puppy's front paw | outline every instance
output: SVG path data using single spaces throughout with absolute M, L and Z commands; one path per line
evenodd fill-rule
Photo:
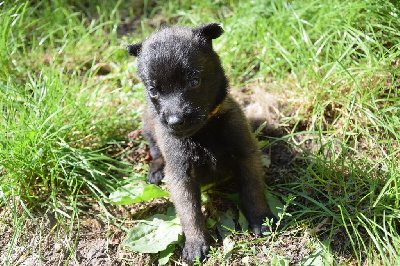
M 183 259 L 189 262 L 189 263 L 193 262 L 196 258 L 200 258 L 200 261 L 204 259 L 208 253 L 210 249 L 210 248 L 209 244 L 207 240 L 202 240 L 196 239 L 198 240 L 192 240 L 190 241 L 186 240 L 182 255 Z
M 147 179 L 149 183 L 159 185 L 164 176 L 164 161 L 162 157 L 158 157 L 152 161 L 150 167 L 147 177 Z
M 250 226 L 252 229 L 254 234 L 259 235 L 261 235 L 261 233 L 268 232 L 269 230 L 270 229 L 266 226 L 261 224 L 262 223 L 259 223 L 255 224 L 250 224 Z
M 262 233 L 270 231 L 270 229 L 268 226 L 264 225 L 263 224 L 266 218 L 270 221 L 272 217 L 274 222 L 276 220 L 272 214 L 270 213 L 268 213 L 261 216 L 260 215 L 248 217 L 248 219 L 250 226 L 252 229 L 254 234 L 259 235 Z M 274 227 L 274 224 L 271 225 Z

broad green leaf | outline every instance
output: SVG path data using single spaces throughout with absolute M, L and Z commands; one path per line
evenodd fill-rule
M 235 224 L 233 220 L 233 214 L 231 210 L 228 210 L 226 213 L 222 212 L 218 212 L 220 220 L 218 224 L 217 223 L 217 228 L 220 234 L 223 239 L 232 233 L 235 229 Z
M 269 155 L 267 154 L 262 154 L 262 162 L 263 166 L 267 167 L 268 168 L 269 168 L 271 164 L 271 160 Z
M 167 216 L 176 217 L 177 217 L 177 215 L 176 211 L 174 207 L 168 207 L 167 212 Z
M 210 201 L 210 197 L 208 193 L 204 192 L 202 193 L 201 194 L 201 200 L 202 204 L 209 203 Z
M 238 193 L 230 193 L 232 194 L 227 194 L 227 198 L 230 200 L 239 208 L 240 202 L 240 194 Z
M 303 258 L 302 263 L 302 265 L 306 266 L 319 265 L 324 265 L 323 262 L 324 257 L 322 253 L 321 255 L 321 251 L 317 251 L 319 252 L 315 252 L 307 257 Z
M 152 184 L 148 184 L 144 182 L 137 182 L 139 183 L 130 184 L 126 185 L 111 193 L 108 199 L 110 203 L 117 205 L 123 205 L 135 203 L 149 200 L 155 198 L 161 197 L 170 195 L 169 193 L 163 190 L 157 186 Z
M 160 256 L 158 262 L 160 266 L 165 265 L 169 262 L 169 258 L 174 254 L 175 246 L 174 244 L 169 244 L 166 249 L 160 252 Z
M 161 251 L 166 250 L 169 245 L 177 243 L 179 241 L 182 234 L 182 229 L 178 218 L 165 215 L 157 214 L 147 219 L 140 221 L 129 231 L 127 236 L 125 240 L 124 246 L 134 251 L 144 253 L 156 253 Z
M 213 220 L 215 219 L 209 218 L 206 220 L 206 227 L 210 229 L 213 228 L 214 228 L 215 224 L 216 226 L 217 221 Z
M 223 241 L 223 247 L 224 261 L 226 261 L 230 256 L 235 246 L 235 242 L 231 237 L 230 235 L 226 237 L 225 238 Z
M 269 145 L 270 143 L 270 141 L 266 140 L 263 140 L 259 141 L 260 150 L 261 149 L 262 149 Z
M 263 253 L 268 256 L 269 254 L 269 253 L 265 245 L 263 245 L 262 248 Z
M 317 265 L 332 265 L 333 263 L 333 257 L 330 251 L 329 244 L 330 243 L 326 241 L 320 242 L 316 241 L 314 244 L 315 249 L 313 253 L 307 257 L 303 258 L 301 262 L 301 264 L 306 266 Z
M 265 195 L 271 211 L 273 215 L 279 218 L 282 214 L 284 206 L 278 198 L 272 194 L 267 190 L 265 190 Z
M 239 215 L 238 222 L 240 226 L 243 231 L 247 231 L 248 229 L 249 224 L 245 216 L 241 210 L 239 208 Z
M 273 257 L 271 261 L 271 265 L 274 266 L 285 266 L 289 265 L 289 263 L 290 259 L 286 257 L 284 257 L 280 255 L 273 254 Z

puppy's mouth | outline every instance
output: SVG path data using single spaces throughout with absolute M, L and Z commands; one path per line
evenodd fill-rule
M 195 122 L 191 122 L 190 125 L 185 125 L 187 126 L 177 128 L 169 127 L 168 128 L 169 132 L 173 135 L 182 138 L 190 137 L 197 133 L 205 124 L 205 121 L 203 120 L 198 120 Z

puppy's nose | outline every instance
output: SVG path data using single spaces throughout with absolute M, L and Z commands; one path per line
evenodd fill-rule
M 168 116 L 166 120 L 168 125 L 172 127 L 175 127 L 183 124 L 184 122 L 183 116 L 177 115 L 176 114 Z

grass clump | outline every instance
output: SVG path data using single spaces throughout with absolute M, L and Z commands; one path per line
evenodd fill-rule
M 2 263 L 12 264 L 15 251 L 13 246 L 22 241 L 24 236 L 31 232 L 23 230 L 27 225 L 27 217 L 32 218 L 40 230 L 41 212 L 53 212 L 59 222 L 66 220 L 75 225 L 78 214 L 88 203 L 77 198 L 89 197 L 103 205 L 104 198 L 118 186 L 125 183 L 122 176 L 131 176 L 131 169 L 123 163 L 105 154 L 105 150 L 115 142 L 122 141 L 121 134 L 131 126 L 137 126 L 140 121 L 132 121 L 138 114 L 135 109 L 129 110 L 130 116 L 116 115 L 127 111 L 114 103 L 123 101 L 122 96 L 131 93 L 126 87 L 116 89 L 116 84 L 126 83 L 126 77 L 117 73 L 112 79 L 103 78 L 99 75 L 100 69 L 99 63 L 108 64 L 121 59 L 115 30 L 118 20 L 115 13 L 118 6 L 113 5 L 113 9 L 97 6 L 98 17 L 90 21 L 83 13 L 75 12 L 76 7 L 66 4 L 62 1 L 40 1 L 36 3 L 17 2 L 3 2 L 0 10 L 1 36 L 0 46 L 2 67 L 0 73 L 0 108 L 1 112 L 0 125 L 0 205 L 8 211 L 2 212 L 2 231 L 12 230 L 13 244 L 4 243 Z M 14 215 L 14 221 L 9 220 L 10 214 Z
M 400 151 L 400 98 L 399 94 L 400 38 L 400 5 L 395 1 L 315 1 L 145 1 L 141 2 L 73 1 L 67 5 L 63 1 L 15 2 L 5 1 L 0 3 L 0 111 L 0 198 L 2 230 L 11 234 L 11 242 L 4 242 L 2 263 L 13 264 L 17 247 L 29 233 L 23 229 L 32 220 L 36 228 L 45 229 L 40 223 L 41 213 L 56 212 L 57 224 L 64 224 L 68 237 L 68 256 L 59 260 L 80 262 L 75 250 L 80 237 L 76 230 L 88 208 L 95 202 L 102 211 L 100 220 L 123 227 L 129 224 L 109 213 L 107 199 L 109 194 L 134 179 L 143 178 L 146 167 L 136 161 L 132 167 L 125 159 L 126 151 L 144 144 L 140 137 L 126 150 L 126 133 L 140 127 L 140 114 L 143 98 L 140 84 L 135 77 L 135 61 L 129 58 L 123 45 L 143 38 L 163 24 L 197 25 L 210 22 L 221 22 L 226 33 L 214 42 L 230 80 L 232 89 L 259 86 L 278 101 L 277 117 L 273 123 L 285 133 L 274 138 L 267 137 L 269 145 L 265 149 L 274 151 L 276 145 L 283 145 L 287 151 L 298 156 L 283 166 L 275 159 L 272 151 L 270 172 L 277 178 L 270 190 L 282 197 L 294 198 L 286 210 L 292 218 L 285 218 L 286 228 L 280 233 L 308 236 L 313 244 L 318 239 L 327 246 L 320 258 L 341 263 L 394 265 L 399 263 L 400 171 L 398 164 Z M 243 245 L 245 239 L 235 235 L 237 244 L 228 258 L 217 245 L 209 263 L 231 260 L 242 263 L 246 257 L 260 263 L 286 261 L 300 263 L 305 257 L 292 258 L 278 243 L 288 239 L 273 236 L 276 242 L 262 238 L 260 247 Z M 45 251 L 30 246 L 30 253 L 44 257 Z M 148 217 L 154 209 L 138 211 Z M 260 254 L 269 254 L 259 259 L 256 248 L 260 248 Z

